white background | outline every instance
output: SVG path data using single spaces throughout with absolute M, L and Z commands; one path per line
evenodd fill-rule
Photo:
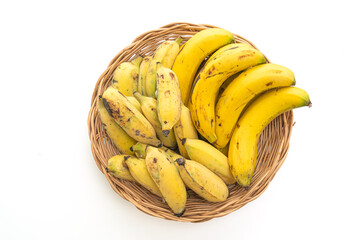
M 1 106 L 0 229 L 0 239 L 255 239 L 362 239 L 362 182 L 363 160 L 362 153 L 362 54 L 362 12 L 357 1 L 210 1 L 204 4 L 194 1 L 130 1 L 0 1 L 0 72 Z M 224 217 L 198 224 L 172 222 L 146 215 L 116 194 L 96 166 L 91 153 L 87 129 L 87 117 L 95 82 L 113 57 L 142 33 L 176 21 L 213 24 L 251 40 L 273 62 L 289 67 L 296 75 L 297 85 L 310 93 L 313 107 L 294 110 L 296 124 L 293 131 L 289 153 L 286 161 L 266 191 L 261 197 L 242 208 Z

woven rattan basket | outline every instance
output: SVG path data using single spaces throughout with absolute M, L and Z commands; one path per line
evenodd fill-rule
M 245 189 L 236 184 L 229 186 L 230 195 L 226 201 L 217 203 L 212 203 L 205 201 L 189 190 L 185 214 L 181 217 L 176 217 L 167 205 L 161 198 L 152 194 L 137 183 L 121 180 L 106 172 L 107 160 L 111 157 L 119 153 L 103 130 L 97 109 L 98 101 L 99 97 L 111 83 L 112 74 L 116 67 L 122 62 L 129 61 L 133 59 L 137 53 L 144 56 L 151 55 L 161 42 L 167 40 L 173 40 L 180 36 L 186 41 L 197 32 L 207 28 L 216 27 L 209 25 L 199 25 L 187 23 L 172 23 L 155 30 L 147 32 L 139 36 L 128 46 L 119 52 L 111 61 L 106 70 L 102 73 L 97 82 L 92 96 L 91 107 L 88 118 L 88 127 L 91 147 L 95 162 L 100 170 L 106 177 L 114 191 L 122 197 L 133 204 L 140 210 L 150 215 L 170 220 L 189 222 L 204 222 L 216 217 L 222 217 L 238 209 L 257 198 L 263 193 L 285 160 L 289 147 L 289 141 L 293 123 L 293 116 L 292 111 L 287 112 L 279 116 L 269 124 L 260 137 L 258 148 L 258 162 L 249 190 Z M 234 33 L 236 43 L 237 42 L 247 43 L 254 47 L 252 43 Z

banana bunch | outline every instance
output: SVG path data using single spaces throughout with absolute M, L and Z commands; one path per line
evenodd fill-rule
M 115 177 L 125 180 L 135 182 L 165 201 L 176 216 L 181 216 L 186 208 L 188 191 L 192 191 L 205 200 L 211 202 L 225 201 L 230 194 L 227 185 L 236 184 L 248 188 L 251 184 L 257 163 L 257 143 L 262 132 L 271 121 L 281 114 L 292 109 L 304 106 L 311 106 L 309 95 L 302 89 L 295 87 L 295 76 L 291 70 L 277 64 L 269 63 L 261 52 L 248 44 L 234 42 L 234 35 L 221 28 L 210 28 L 199 32 L 181 45 L 182 37 L 162 42 L 152 55 L 143 57 L 138 55 L 130 62 L 122 62 L 113 73 L 112 83 L 98 99 L 98 112 L 105 132 L 121 154 L 109 158 L 106 170 Z

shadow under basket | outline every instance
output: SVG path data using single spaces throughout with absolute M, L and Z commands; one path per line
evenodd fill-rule
M 165 202 L 159 197 L 154 195 L 137 183 L 119 179 L 106 172 L 107 160 L 111 157 L 120 153 L 114 146 L 104 131 L 97 110 L 98 100 L 98 96 L 102 94 L 111 83 L 112 73 L 121 62 L 126 62 L 132 60 L 138 54 L 145 56 L 150 56 L 161 43 L 166 40 L 175 40 L 178 36 L 182 36 L 183 43 L 196 33 L 207 28 L 212 28 L 216 26 L 203 24 L 199 25 L 187 23 L 172 23 L 155 30 L 144 33 L 135 39 L 132 43 L 117 54 L 111 61 L 107 68 L 98 79 L 92 96 L 91 107 L 88 118 L 88 128 L 92 152 L 95 161 L 99 169 L 106 177 L 114 191 L 124 199 L 130 202 L 143 212 L 153 216 L 169 220 L 188 222 L 203 222 L 218 217 L 224 216 L 242 207 L 257 198 L 265 191 L 286 158 L 289 147 L 289 141 L 293 124 L 293 115 L 292 111 L 287 112 L 274 119 L 266 128 L 261 135 L 258 146 L 258 155 L 257 166 L 249 189 L 242 188 L 237 183 L 229 186 L 230 195 L 225 202 L 214 203 L 208 202 L 189 190 L 185 213 L 180 217 L 176 217 Z M 252 43 L 238 35 L 234 34 L 236 42 L 249 44 L 257 49 Z

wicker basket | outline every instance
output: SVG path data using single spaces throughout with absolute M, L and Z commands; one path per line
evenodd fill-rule
M 170 220 L 189 222 L 204 222 L 216 217 L 222 217 L 238 209 L 257 198 L 263 193 L 283 163 L 287 155 L 290 136 L 293 124 L 293 116 L 292 111 L 287 112 L 279 116 L 269 124 L 260 137 L 258 148 L 258 163 L 249 189 L 247 190 L 236 184 L 229 186 L 230 195 L 226 201 L 217 203 L 212 203 L 205 201 L 189 190 L 185 214 L 181 217 L 176 217 L 167 205 L 161 198 L 152 194 L 137 183 L 118 179 L 106 172 L 107 160 L 111 157 L 119 153 L 102 129 L 102 125 L 97 111 L 98 95 L 101 95 L 110 84 L 113 72 L 118 65 L 123 62 L 132 60 L 136 54 L 140 54 L 144 56 L 151 55 L 161 42 L 168 40 L 173 40 L 180 36 L 186 41 L 197 32 L 207 28 L 216 27 L 209 25 L 199 25 L 187 23 L 172 23 L 155 30 L 144 33 L 135 39 L 132 43 L 117 54 L 112 60 L 107 68 L 99 78 L 96 84 L 92 98 L 91 107 L 88 118 L 88 127 L 91 147 L 95 162 L 100 170 L 106 177 L 114 191 L 122 197 L 133 204 L 140 210 L 150 215 Z M 235 42 L 247 43 L 254 47 L 254 45 L 245 39 L 235 34 Z

